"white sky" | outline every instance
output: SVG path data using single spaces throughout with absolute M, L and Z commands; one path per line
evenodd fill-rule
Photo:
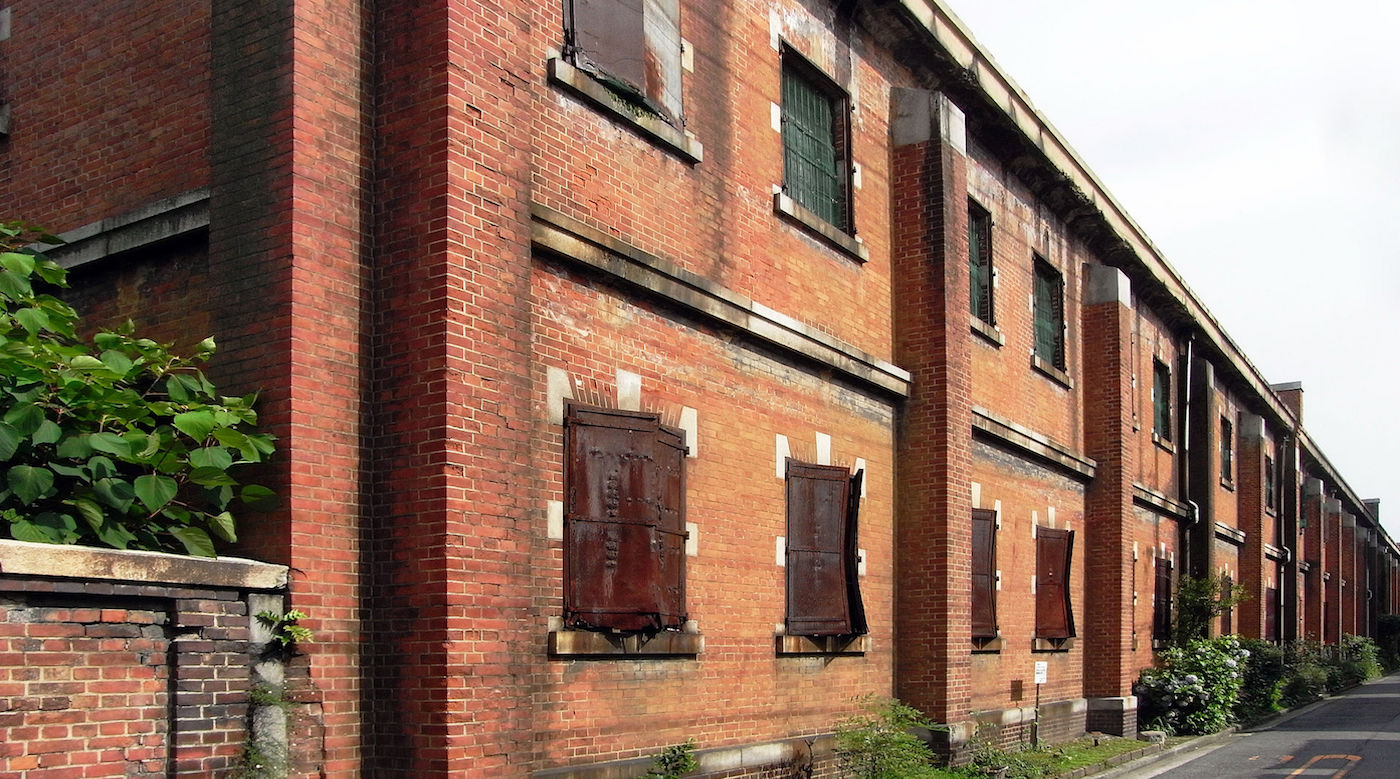
M 1381 519 L 1393 539 L 1400 543 L 1400 245 L 1400 51 L 1400 4 L 1390 0 L 1337 0 L 1322 4 L 1297 0 L 1188 0 L 1167 4 L 1134 0 L 947 0 L 982 46 L 1019 85 L 1141 226 L 1269 382 L 1302 381 L 1305 428 L 1360 498 L 1381 498 Z

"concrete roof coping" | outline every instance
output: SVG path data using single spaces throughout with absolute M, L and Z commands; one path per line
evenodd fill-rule
M 166 584 L 244 590 L 276 590 L 286 588 L 290 570 L 285 566 L 232 557 L 214 558 L 189 557 L 165 553 L 0 540 L 0 574 L 114 581 L 149 584 Z

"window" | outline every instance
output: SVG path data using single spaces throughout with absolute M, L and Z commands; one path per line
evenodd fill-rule
M 1153 601 L 1153 641 L 1168 642 L 1171 637 L 1172 578 L 1173 562 L 1168 558 L 1154 558 L 1155 564 L 1155 577 Z
M 786 548 L 786 632 L 790 635 L 815 636 L 857 635 L 867 633 L 867 627 L 858 581 L 858 531 L 857 522 L 863 470 L 852 476 L 845 467 L 817 465 L 788 459 L 786 466 L 787 543 Z
M 1057 640 L 1073 637 L 1075 633 L 1068 580 L 1071 568 L 1074 531 L 1042 527 L 1037 527 L 1036 535 L 1035 638 Z
M 1167 364 L 1159 360 L 1154 360 L 1153 371 L 1153 385 L 1152 396 L 1154 416 L 1154 434 L 1163 441 L 1168 441 L 1172 440 L 1171 371 Z
M 1037 256 L 1034 260 L 1034 294 L 1035 356 L 1059 370 L 1065 370 L 1065 340 L 1064 287 L 1062 275 L 1052 265 Z
M 990 213 L 970 200 L 968 206 L 969 230 L 969 263 L 971 280 L 970 297 L 970 313 L 989 324 L 994 324 L 993 313 L 993 277 L 991 235 L 992 222 Z
M 565 0 L 566 56 L 577 67 L 589 72 L 617 96 L 653 112 L 675 125 L 681 119 L 681 49 L 679 0 Z
M 1271 456 L 1265 454 L 1264 461 L 1264 499 L 1266 511 L 1272 513 L 1277 512 L 1278 502 L 1278 488 L 1275 462 Z
M 1219 445 L 1220 463 L 1220 480 L 1227 485 L 1232 484 L 1234 439 L 1233 438 L 1233 426 L 1229 419 L 1222 417 L 1220 421 L 1220 441 Z
M 973 640 L 997 638 L 998 633 L 996 610 L 996 511 L 984 509 L 972 509 L 972 565 L 971 588 L 972 592 L 971 631 Z
M 564 608 L 567 627 L 619 631 L 652 631 L 680 627 L 686 622 L 685 595 L 685 440 L 683 431 L 661 425 L 658 414 L 570 405 L 565 420 L 565 491 Z
M 850 135 L 848 100 L 844 92 L 815 67 L 793 52 L 787 50 L 783 52 L 781 83 L 781 133 L 784 156 L 784 190 L 790 198 L 842 232 L 853 233 L 850 198 Z
M 1234 633 L 1233 618 L 1234 607 L 1232 603 L 1229 608 L 1225 609 L 1221 615 L 1221 631 L 1220 635 L 1229 635 Z M 1228 595 L 1234 592 L 1234 585 L 1232 577 L 1227 574 L 1222 576 L 1222 591 Z
M 1278 611 L 1279 613 L 1279 589 L 1275 587 L 1266 587 L 1264 601 L 1265 618 L 1264 635 L 1265 640 L 1276 642 L 1280 641 Z

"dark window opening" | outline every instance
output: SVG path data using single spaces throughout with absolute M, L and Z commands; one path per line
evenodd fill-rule
M 1271 456 L 1266 455 L 1264 459 L 1264 498 L 1266 512 L 1276 512 L 1278 504 L 1278 485 L 1275 464 Z
M 1171 637 L 1172 609 L 1172 577 L 1173 565 L 1170 558 L 1155 558 L 1155 574 L 1153 604 L 1153 630 L 1152 637 L 1154 641 L 1169 641 Z
M 1034 261 L 1034 306 L 1035 356 L 1062 371 L 1066 368 L 1065 343 L 1064 285 L 1062 274 L 1042 258 L 1036 257 Z
M 1220 467 L 1220 478 L 1223 482 L 1231 483 L 1233 474 L 1233 461 L 1234 441 L 1233 426 L 1229 419 L 1222 417 L 1220 421 L 1220 440 L 1219 445 Z
M 996 638 L 998 634 L 996 599 L 996 511 L 984 509 L 972 509 L 971 633 L 973 639 L 987 639 Z
M 1278 612 L 1279 608 L 1279 589 L 1274 587 L 1266 587 L 1265 592 L 1265 598 L 1264 603 L 1265 615 L 1264 638 L 1269 641 L 1276 642 L 1280 641 Z
M 843 232 L 854 234 L 850 193 L 851 185 L 851 168 L 849 102 L 845 92 L 816 68 L 794 52 L 783 50 L 781 88 L 782 95 L 781 133 L 784 156 L 784 190 L 793 200 Z
M 1221 635 L 1229 635 L 1234 633 L 1233 618 L 1234 607 L 1232 604 L 1229 608 L 1225 609 L 1221 616 Z M 1228 575 L 1222 576 L 1222 591 L 1228 595 L 1233 593 L 1234 589 L 1233 579 Z
M 572 64 L 588 72 L 619 98 L 675 124 L 681 124 L 681 65 L 680 0 L 565 0 L 565 54 Z
M 1171 372 L 1170 367 L 1165 363 L 1159 360 L 1154 360 L 1153 371 L 1153 385 L 1152 396 L 1154 416 L 1154 432 L 1161 440 L 1168 441 L 1172 440 Z
M 993 297 L 992 232 L 991 213 L 969 200 L 968 210 L 969 230 L 970 313 L 989 324 L 994 324 Z
M 564 613 L 567 627 L 630 632 L 680 628 L 686 622 L 685 563 L 685 439 L 683 431 L 661 425 L 658 414 L 570 405 L 565 420 L 565 484 Z
M 786 632 L 790 635 L 815 636 L 857 635 L 868 632 L 858 581 L 858 512 L 863 471 L 851 475 L 846 467 L 817 465 L 788 459 L 786 466 Z
M 1066 639 L 1076 635 L 1070 599 L 1069 577 L 1071 569 L 1074 531 L 1042 527 L 1037 527 L 1036 535 L 1035 637 L 1039 639 Z

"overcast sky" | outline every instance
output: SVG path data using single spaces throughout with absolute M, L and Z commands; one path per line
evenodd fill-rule
M 983 47 L 1018 84 L 1140 225 L 1270 383 L 1302 381 L 1305 428 L 1360 498 L 1381 498 L 1381 519 L 1393 539 L 1400 543 L 1400 259 L 1400 46 L 1400 4 L 1389 0 L 1337 0 L 1323 4 L 1293 0 L 1184 0 L 1169 4 L 1125 0 L 947 0 Z

